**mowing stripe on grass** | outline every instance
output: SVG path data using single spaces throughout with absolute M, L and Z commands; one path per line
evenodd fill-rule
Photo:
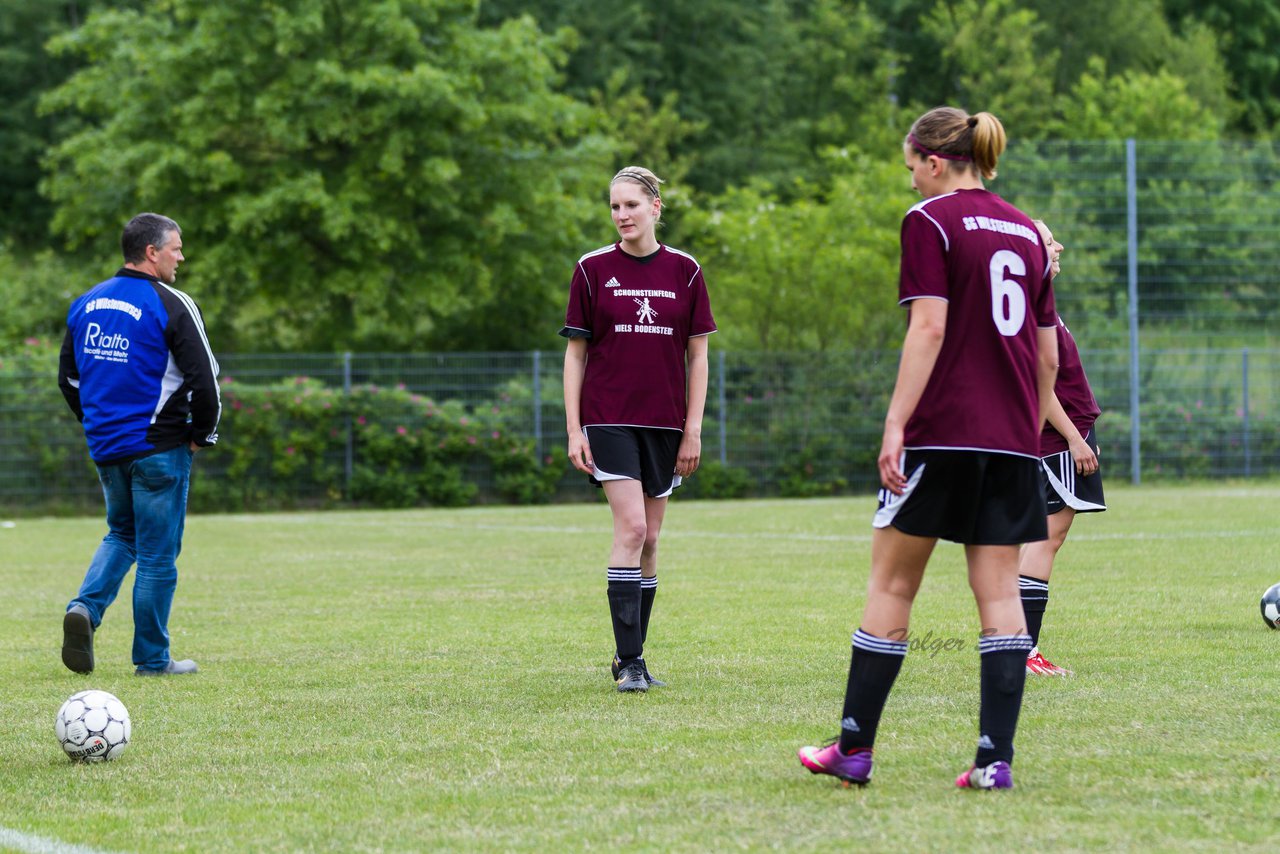
M 663 538 L 725 539 L 730 540 L 770 540 L 866 543 L 872 540 L 871 534 L 828 534 L 749 532 L 721 532 L 696 529 L 682 530 L 663 527 Z M 1069 538 L 1073 541 L 1158 540 L 1184 540 L 1258 538 L 1275 536 L 1274 530 L 1228 530 L 1196 531 L 1183 529 L 1175 532 L 1153 532 L 1131 531 L 1099 534 L 1073 533 Z M 454 530 L 514 531 L 526 533 L 570 534 L 601 534 L 603 529 L 566 526 L 467 524 L 454 522 L 416 521 L 411 525 Z
M 0 848 L 16 850 L 28 854 L 108 854 L 102 850 L 58 841 L 28 834 L 0 826 Z
M 609 533 L 600 527 L 476 523 L 414 518 L 413 522 L 378 522 L 366 519 L 351 521 L 326 518 L 325 525 L 329 527 L 351 526 L 365 528 L 374 525 L 385 528 L 426 527 L 450 530 L 494 531 L 553 534 L 601 535 Z M 1112 533 L 1096 533 L 1072 532 L 1070 541 L 1172 540 L 1232 539 L 1274 537 L 1274 530 L 1183 530 L 1160 532 L 1129 531 Z M 871 534 L 823 534 L 755 532 L 722 532 L 698 529 L 680 530 L 667 523 L 663 530 L 663 538 L 692 538 L 738 540 L 758 539 L 765 540 L 862 543 L 871 542 Z M 253 522 L 255 517 L 227 517 L 238 522 Z M 314 524 L 314 519 L 309 517 L 291 517 L 296 521 Z M 280 516 L 269 516 L 270 524 L 277 524 Z

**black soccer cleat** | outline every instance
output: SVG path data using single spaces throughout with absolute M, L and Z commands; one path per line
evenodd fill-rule
M 643 669 L 646 682 L 648 687 L 660 688 L 668 686 L 666 682 L 655 678 L 651 675 L 643 658 L 640 658 L 639 663 Z M 617 680 L 620 672 L 621 664 L 616 654 L 611 663 L 611 672 L 614 679 Z
M 635 692 L 644 693 L 648 688 L 643 666 L 638 660 L 621 668 L 616 679 L 617 692 Z

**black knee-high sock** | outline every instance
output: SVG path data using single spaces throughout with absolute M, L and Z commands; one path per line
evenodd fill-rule
M 1014 752 L 1013 742 L 1022 701 L 1026 675 L 1026 659 L 1031 647 L 1031 639 L 1027 634 L 1012 635 L 993 635 L 981 638 L 979 643 L 980 663 L 980 689 L 981 701 L 979 727 L 980 737 L 975 762 L 977 767 L 984 767 L 996 761 L 1012 762 Z
M 1019 580 L 1021 599 L 1028 630 L 1034 648 L 1038 645 L 1038 640 L 1049 596 L 1049 585 L 1047 581 L 1023 575 L 1019 575 Z
M 657 578 L 656 573 L 653 577 L 641 577 L 641 637 L 642 647 L 647 640 L 647 636 L 650 619 L 657 590 Z
M 877 728 L 885 703 L 905 657 L 908 645 L 906 641 L 896 641 L 873 636 L 859 628 L 853 635 L 852 642 L 853 646 L 838 747 L 845 753 L 857 748 L 873 748 Z
M 623 667 L 641 657 L 643 646 L 641 620 L 641 571 L 639 567 L 631 568 L 609 567 L 607 593 L 615 638 L 617 656 Z

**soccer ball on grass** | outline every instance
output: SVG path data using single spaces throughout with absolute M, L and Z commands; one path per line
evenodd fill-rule
M 127 709 L 113 694 L 99 690 L 86 690 L 73 695 L 59 709 L 55 723 L 55 733 L 63 749 L 73 761 L 94 762 L 118 758 L 128 746 L 131 735 L 131 721 Z
M 1280 582 L 1266 589 L 1261 599 L 1260 606 L 1264 622 L 1272 629 L 1280 629 Z

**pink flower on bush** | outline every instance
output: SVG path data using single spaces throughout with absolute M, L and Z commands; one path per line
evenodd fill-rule
M 408 433 L 407 429 L 403 426 L 397 426 L 396 431 L 397 435 L 404 436 Z
M 468 424 L 470 420 L 466 416 L 462 416 L 459 420 L 459 424 L 464 426 Z
M 500 432 L 496 430 L 491 433 L 491 438 L 496 440 L 500 438 Z
M 362 415 L 357 417 L 357 424 L 364 426 L 367 422 L 366 417 Z
M 407 388 L 405 384 L 402 382 L 396 384 L 395 389 L 398 391 L 405 391 Z
M 292 446 L 288 446 L 284 449 L 284 453 L 288 456 L 291 456 L 295 454 L 295 448 Z
M 241 410 L 243 405 L 239 399 L 232 399 L 232 406 L 233 410 Z
M 475 436 L 468 436 L 467 439 L 468 444 L 473 445 L 477 444 L 477 440 Z

